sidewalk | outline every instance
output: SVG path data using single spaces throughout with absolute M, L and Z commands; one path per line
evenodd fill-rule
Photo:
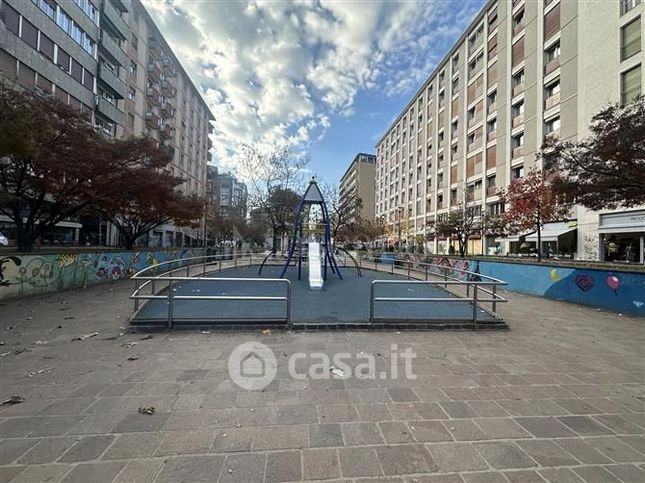
M 392 481 L 645 481 L 644 320 L 507 292 L 510 302 L 498 308 L 512 329 L 507 332 L 459 332 L 209 333 L 157 333 L 149 340 L 142 334 L 123 334 L 133 305 L 127 298 L 134 284 L 121 282 L 6 303 L 1 307 L 0 338 L 0 394 L 3 401 L 14 394 L 26 398 L 24 403 L 0 407 L 0 481 L 132 482 L 209 481 L 294 481 L 307 480 L 364 481 L 380 477 Z M 392 344 L 416 351 L 413 369 L 418 378 L 297 380 L 288 376 L 285 362 L 294 352 L 370 353 L 387 366 Z M 278 377 L 262 391 L 244 391 L 231 381 L 227 367 L 229 354 L 240 343 L 258 340 L 270 347 L 278 360 Z M 140 414 L 137 408 L 153 406 L 154 415 Z M 71 340 L 96 331 L 98 335 L 81 340 Z

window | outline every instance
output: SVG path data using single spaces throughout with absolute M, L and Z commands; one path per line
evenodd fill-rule
M 29 88 L 33 88 L 35 84 L 35 72 L 24 64 L 20 63 L 18 73 L 18 80 L 20 84 L 24 87 Z
M 16 36 L 19 35 L 20 16 L 17 11 L 12 8 L 5 2 L 3 2 L 0 7 L 0 12 L 2 19 L 3 19 L 8 30 L 15 34 Z
M 459 85 L 459 79 L 458 77 L 454 79 L 453 78 L 452 84 L 451 91 L 452 89 L 452 94 L 453 96 L 457 94 L 458 93 Z
M 637 65 L 637 66 L 621 74 L 621 103 L 624 105 L 634 101 L 638 99 L 642 92 L 641 85 L 641 65 Z
M 523 30 L 524 26 L 524 9 L 522 9 L 513 17 L 512 22 L 513 33 L 514 37 L 516 35 Z
M 523 114 L 524 112 L 524 102 L 520 102 L 512 106 L 511 111 L 513 119 L 514 118 Z
M 131 61 L 129 67 L 129 71 L 132 75 L 136 76 L 137 72 L 137 65 L 135 61 Z
M 625 60 L 641 51 L 641 20 L 639 16 L 621 29 L 621 60 Z
M 549 120 L 545 122 L 545 133 L 547 134 L 558 133 L 560 128 L 560 119 L 561 118 L 557 117 L 556 118 Z
M 551 47 L 545 51 L 545 63 L 549 64 L 548 63 L 560 57 L 560 43 L 558 42 Z
M 495 188 L 496 186 L 496 175 L 492 175 L 487 178 L 487 187 L 490 188 Z
M 490 135 L 491 133 L 495 133 L 497 126 L 497 120 L 496 118 L 489 121 L 487 123 L 487 134 Z
M 58 47 L 57 52 L 57 59 L 56 63 L 61 69 L 67 73 L 70 73 L 70 57 L 68 53 L 62 49 L 63 48 Z
M 52 62 L 54 58 L 54 45 L 53 41 L 46 36 L 41 32 L 40 35 L 40 42 L 39 51 L 46 57 Z
M 83 85 L 88 89 L 93 92 L 94 90 L 94 76 L 91 74 L 86 70 L 84 72 L 84 78 Z
M 96 9 L 90 0 L 73 0 L 83 12 L 91 19 L 93 23 L 98 24 L 98 14 Z
M 138 39 L 133 33 L 132 35 L 132 39 L 131 41 L 132 47 L 134 50 L 138 50 Z
M 545 15 L 544 22 L 544 39 L 545 41 L 549 39 L 555 35 L 560 29 L 560 5 L 559 3 Z
M 34 49 L 38 49 L 38 31 L 35 26 L 25 19 L 23 17 L 22 21 L 21 38 L 29 45 Z
M 489 31 L 492 31 L 497 25 L 498 16 L 497 7 L 493 8 L 488 14 L 488 27 Z
M 554 82 L 548 85 L 545 89 L 545 98 L 549 98 L 559 93 L 560 91 L 560 83 L 559 79 Z
M 71 74 L 74 79 L 80 83 L 82 83 L 82 75 L 83 69 L 81 65 L 75 59 L 71 59 Z
M 499 203 L 495 203 L 488 205 L 488 211 L 490 214 L 497 215 L 501 214 L 505 212 L 505 206 L 503 202 L 497 202 Z
M 33 3 L 37 5 L 41 11 L 43 11 L 49 18 L 54 19 L 56 10 L 56 5 L 53 0 L 33 0 Z
M 512 175 L 513 179 L 519 179 L 524 177 L 524 168 L 523 166 L 519 166 L 512 169 Z
M 641 0 L 621 0 L 621 15 L 623 15 L 631 10 L 639 4 L 641 3 Z
M 487 99 L 489 110 L 493 110 L 496 105 L 497 96 L 497 92 L 496 90 L 487 95 Z
M 512 137 L 512 148 L 515 149 L 524 145 L 524 135 L 525 134 L 521 133 L 517 135 Z
M 452 71 L 453 73 L 457 71 L 458 70 L 459 60 L 459 55 L 458 53 L 454 55 L 452 59 Z

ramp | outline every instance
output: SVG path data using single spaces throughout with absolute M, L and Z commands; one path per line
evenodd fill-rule
M 308 242 L 308 256 L 309 278 L 309 287 L 313 290 L 320 290 L 323 288 L 322 269 L 321 259 L 320 242 Z

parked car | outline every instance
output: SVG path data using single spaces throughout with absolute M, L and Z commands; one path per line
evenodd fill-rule
M 8 246 L 9 242 L 7 237 L 1 232 L 0 233 L 0 246 Z

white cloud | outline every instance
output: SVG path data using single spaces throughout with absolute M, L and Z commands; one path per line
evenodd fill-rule
M 358 91 L 369 89 L 389 95 L 405 93 L 418 87 L 474 12 L 473 4 L 466 2 L 449 3 L 442 0 L 415 2 L 313 0 L 224 2 L 185 0 L 143 0 L 178 57 L 203 95 L 216 118 L 213 140 L 215 158 L 221 165 L 233 167 L 238 144 L 258 142 L 267 145 L 274 142 L 291 142 L 305 148 L 311 139 L 321 139 L 331 124 L 331 115 L 350 117 L 354 114 L 353 104 Z

